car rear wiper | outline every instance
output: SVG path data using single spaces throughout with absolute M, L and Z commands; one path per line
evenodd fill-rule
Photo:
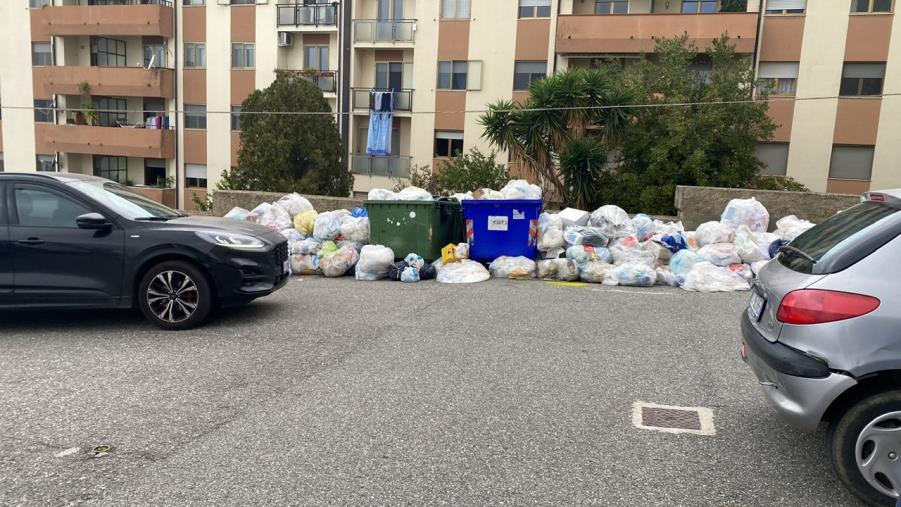
M 800 256 L 804 258 L 814 264 L 816 264 L 818 261 L 811 256 L 805 252 L 797 248 L 790 245 L 784 245 L 779 248 L 778 252 L 785 252 L 795 254 Z

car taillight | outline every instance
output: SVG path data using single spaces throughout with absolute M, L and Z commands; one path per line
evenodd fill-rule
M 777 320 L 787 324 L 802 325 L 819 324 L 845 320 L 865 315 L 877 309 L 880 305 L 880 300 L 871 296 L 835 291 L 807 289 L 792 292 L 784 297 L 777 312 Z

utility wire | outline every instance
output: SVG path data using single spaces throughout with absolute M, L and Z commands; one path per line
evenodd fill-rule
M 405 113 L 412 116 L 421 115 L 456 114 L 482 114 L 491 112 L 498 113 L 552 111 L 561 111 L 629 109 L 644 109 L 678 107 L 710 106 L 760 103 L 799 102 L 842 99 L 871 99 L 901 96 L 901 92 L 877 95 L 848 97 L 839 96 L 797 97 L 772 97 L 765 99 L 750 99 L 722 101 L 667 103 L 560 107 L 546 108 L 482 109 L 431 111 L 394 111 L 394 113 Z M 207 111 L 203 113 L 181 110 L 169 111 L 69 108 L 30 106 L 13 106 L 1 105 L 2 109 L 17 110 L 32 110 L 66 112 L 116 113 L 120 114 L 139 113 L 183 114 L 187 116 L 218 115 L 268 115 L 309 116 L 366 115 L 362 112 L 348 111 L 341 112 L 327 111 L 243 111 L 236 113 L 229 111 Z

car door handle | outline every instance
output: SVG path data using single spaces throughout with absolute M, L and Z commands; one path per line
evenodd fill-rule
M 29 239 L 19 240 L 18 239 L 17 243 L 25 245 L 40 245 L 45 243 L 45 241 L 37 238 L 27 238 Z

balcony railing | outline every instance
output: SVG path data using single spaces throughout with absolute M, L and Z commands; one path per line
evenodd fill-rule
M 75 95 L 81 94 L 81 83 L 87 83 L 92 95 L 107 96 L 173 98 L 175 90 L 175 70 L 163 68 L 146 69 L 141 67 L 57 66 L 33 67 L 33 79 L 35 88 L 43 87 L 42 96 L 54 94 Z
M 289 75 L 307 80 L 317 85 L 323 93 L 335 93 L 337 89 L 338 77 L 338 71 L 326 70 L 319 71 L 297 70 L 288 70 L 286 71 L 278 71 Z
M 280 27 L 304 27 L 337 26 L 337 4 L 316 4 L 314 5 L 277 5 L 277 25 Z
M 61 125 L 49 123 L 36 123 L 35 128 L 38 153 L 48 153 L 59 152 L 102 155 L 168 159 L 174 157 L 175 131 L 158 129 L 109 127 L 82 125 Z
M 391 90 L 379 88 L 352 88 L 352 101 L 354 109 L 365 109 L 370 110 L 374 109 L 376 92 L 388 92 Z M 394 98 L 394 111 L 411 111 L 412 107 L 413 89 L 393 90 Z
M 168 38 L 174 37 L 173 26 L 174 10 L 170 1 L 156 0 L 145 1 L 139 0 L 125 0 L 89 5 L 67 5 L 47 6 L 31 10 L 32 28 L 39 33 L 56 36 L 154 36 Z
M 354 42 L 361 43 L 411 43 L 414 41 L 416 20 L 408 19 L 401 19 L 397 20 L 354 20 Z
M 408 156 L 393 156 L 379 157 L 362 154 L 352 154 L 352 158 L 351 167 L 354 174 L 374 176 L 395 177 L 400 178 L 405 177 L 409 177 L 412 158 Z

